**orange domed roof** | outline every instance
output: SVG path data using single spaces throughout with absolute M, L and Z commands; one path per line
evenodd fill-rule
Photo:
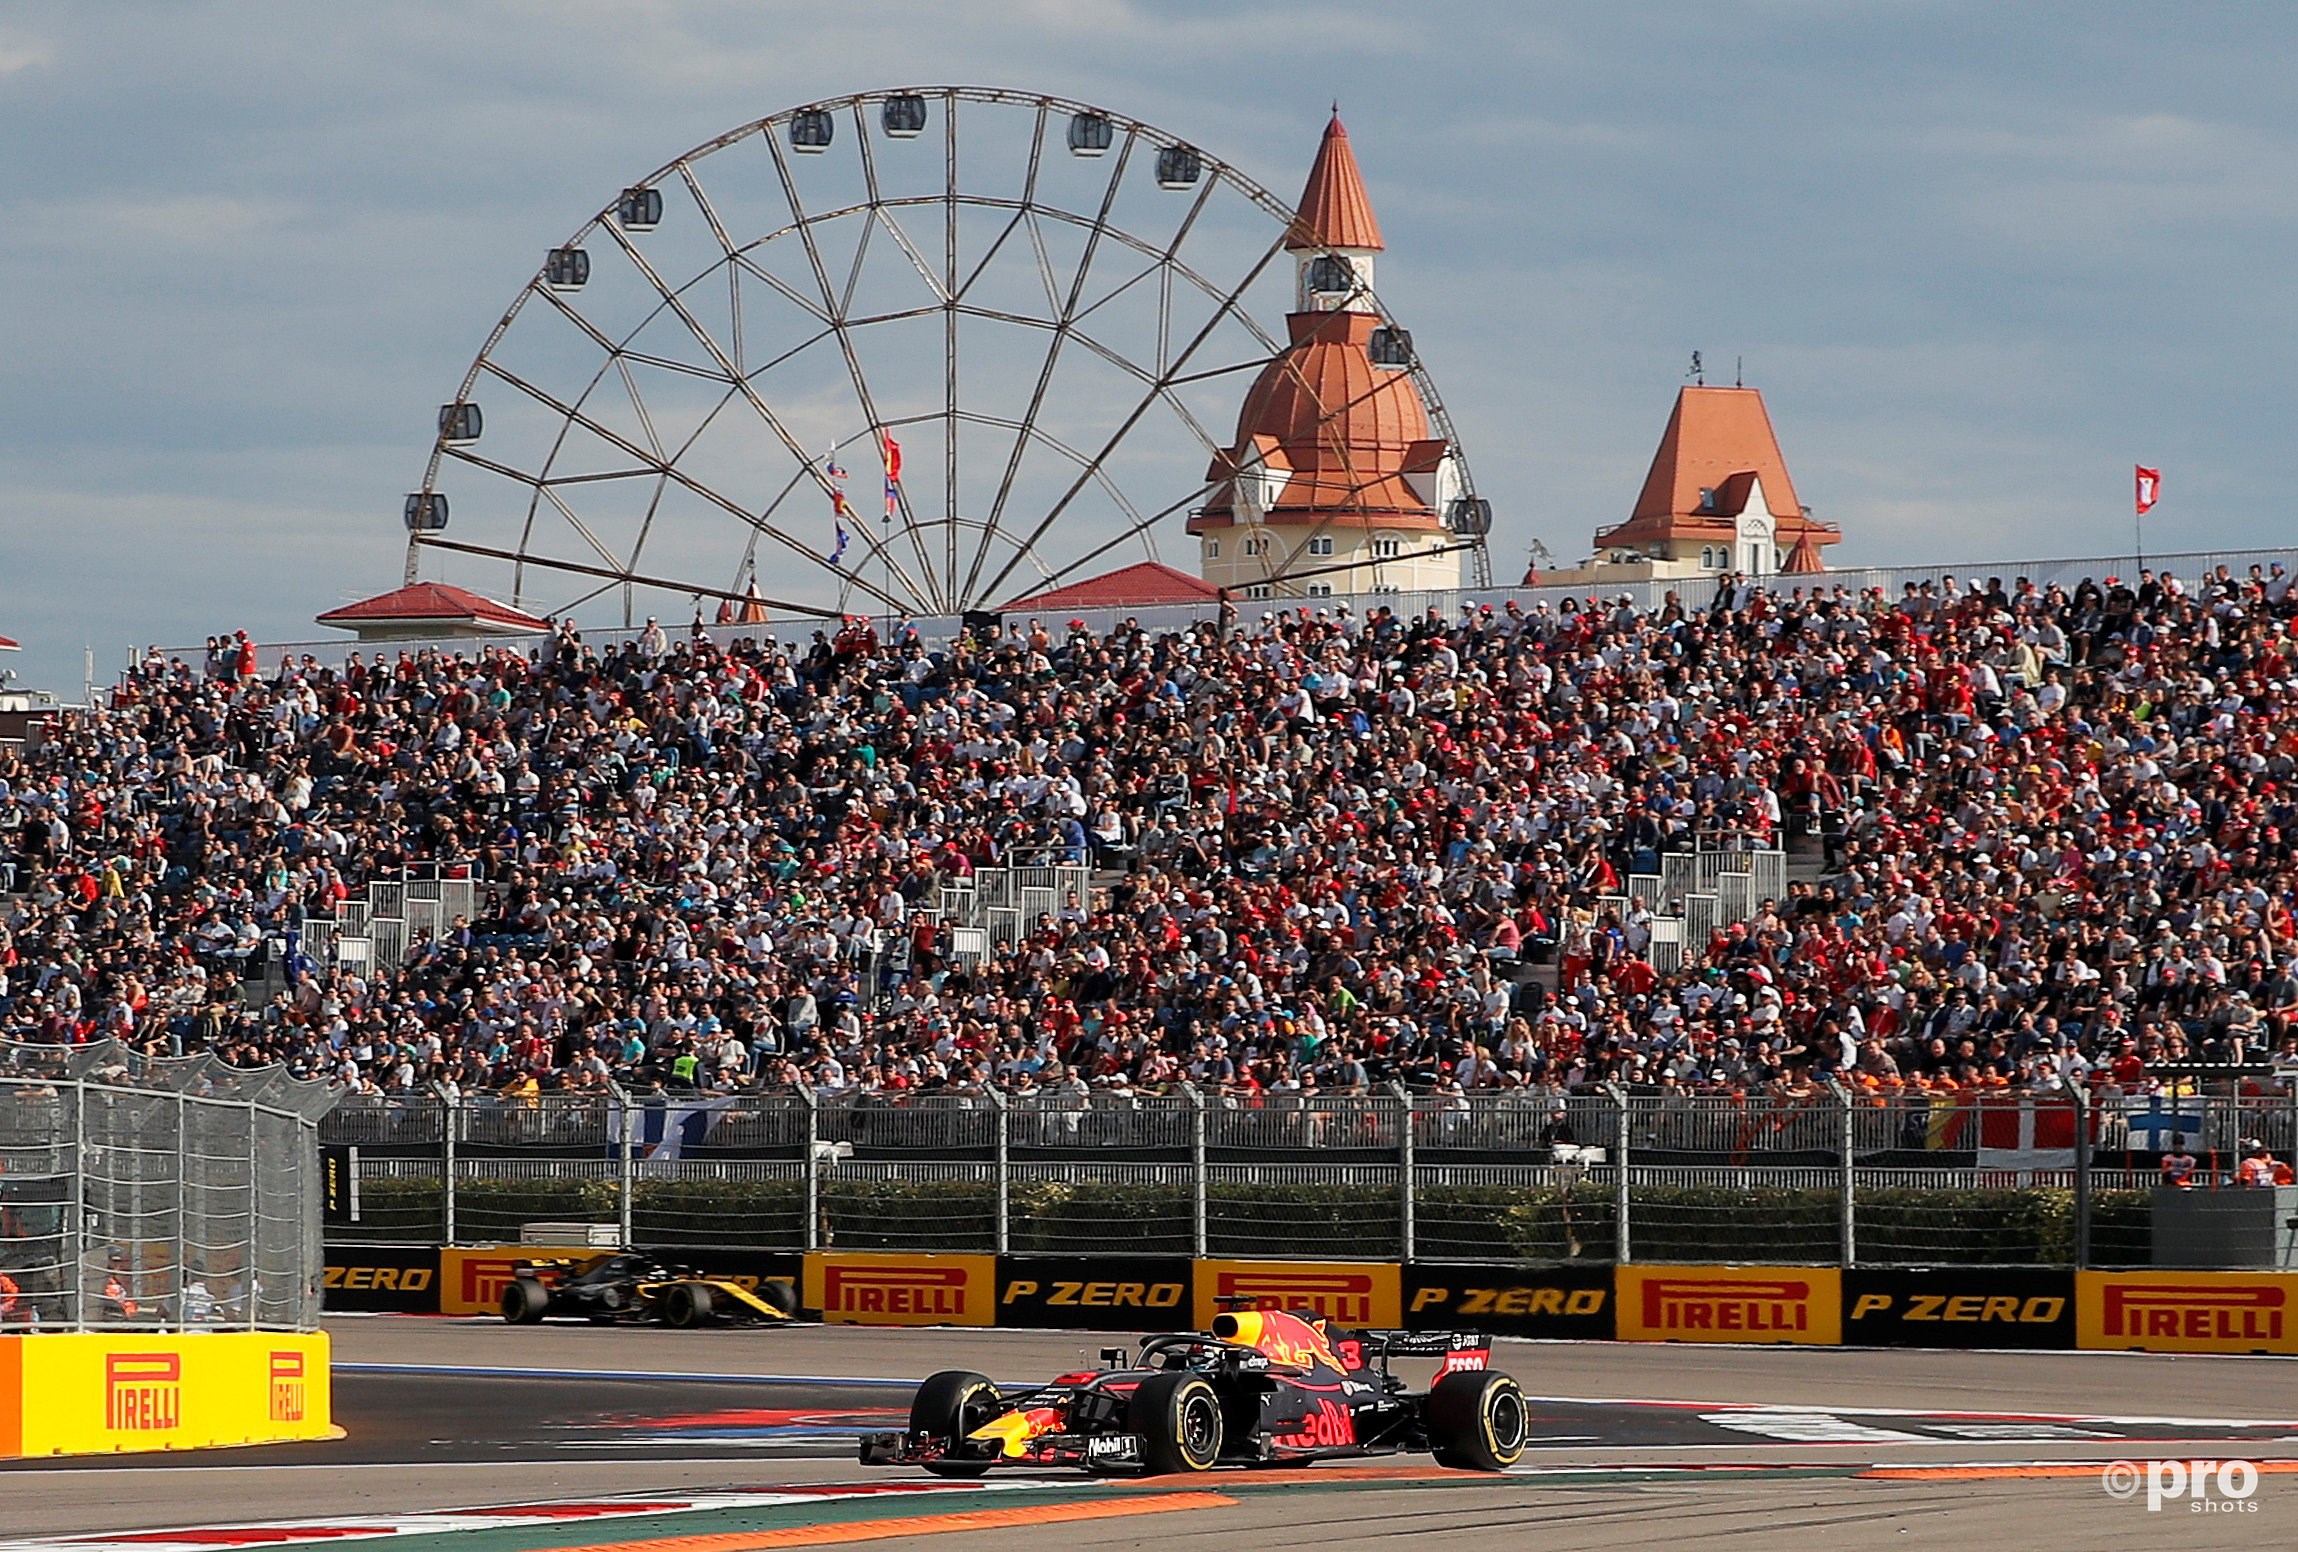
M 1260 439 L 1272 465 L 1291 471 L 1270 517 L 1361 513 L 1393 521 L 1435 523 L 1436 514 L 1402 476 L 1432 459 L 1428 417 L 1410 373 L 1373 364 L 1367 347 L 1380 319 L 1368 313 L 1336 311 L 1289 315 L 1291 344 L 1283 355 L 1263 369 L 1243 402 L 1232 452 L 1216 459 L 1207 479 L 1224 481 Z M 1231 521 L 1231 494 L 1225 485 L 1189 527 L 1224 526 Z

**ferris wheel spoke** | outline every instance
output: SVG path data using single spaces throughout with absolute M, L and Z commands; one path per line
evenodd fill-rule
M 1086 485 L 1093 470 L 1098 469 L 1169 386 L 1171 372 L 1186 364 L 1225 318 L 1236 311 L 1245 293 L 1283 250 L 1284 234 L 1277 236 L 1239 282 L 1224 297 L 1212 316 L 1204 323 L 1165 373 L 1160 373 L 1150 392 L 1137 402 L 1102 448 L 1097 452 L 1088 470 L 1077 478 L 1034 527 L 1022 550 L 1031 551 Z M 1017 563 L 1010 559 L 984 590 L 994 592 Z
M 805 212 L 788 159 L 779 142 L 770 134 L 763 139 L 774 165 L 825 308 L 834 307 L 831 279 L 812 228 L 805 221 Z M 896 482 L 890 482 L 924 585 L 913 605 L 936 613 L 948 612 L 947 603 L 934 583 L 933 567 L 905 490 Z M 833 312 L 826 320 L 835 332 L 856 397 L 867 423 L 876 428 L 884 423 L 861 365 L 849 325 Z M 917 581 L 906 583 L 916 590 Z
M 651 459 L 646 451 L 572 405 L 568 405 L 496 362 L 487 362 L 488 372 L 541 405 L 621 450 L 628 457 L 655 470 L 695 496 L 772 537 L 797 556 L 819 566 L 819 556 L 793 536 L 747 511 L 744 507 L 666 461 Z M 915 607 L 866 581 L 857 581 L 860 589 L 892 607 Z M 904 575 L 904 585 L 915 586 L 914 581 Z M 801 460 L 811 470 L 811 459 Z
M 591 528 L 571 507 L 547 486 L 539 486 L 540 494 L 553 507 L 584 542 L 609 564 L 626 564 Z
M 945 183 L 943 297 L 946 308 L 944 322 L 945 350 L 944 483 L 945 595 L 957 599 L 960 444 L 958 429 L 959 356 L 959 320 L 956 306 L 958 251 L 958 115 L 955 94 L 944 94 Z
M 1033 215 L 1030 225 L 1033 249 L 1055 325 L 1039 367 L 1023 420 L 1024 428 L 1035 425 L 1057 370 L 1062 348 L 1076 311 L 1138 137 L 1137 132 L 1128 132 L 1102 191 L 1099 208 L 1065 297 L 1059 294 L 1042 232 Z M 972 599 L 983 568 L 995 543 L 1029 441 L 1026 428 L 1010 446 L 1002 476 L 969 567 L 961 598 Z M 992 592 L 1016 562 L 1011 558 L 990 585 Z M 1021 548 L 1030 549 L 1040 533 Z

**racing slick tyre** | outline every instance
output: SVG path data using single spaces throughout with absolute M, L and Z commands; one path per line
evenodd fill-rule
M 1196 1473 L 1210 1469 L 1219 1459 L 1223 1441 L 1223 1415 L 1217 1394 L 1203 1378 L 1187 1371 L 1160 1373 L 1142 1382 L 1129 1401 L 1128 1430 L 1144 1438 L 1144 1461 L 1150 1475 Z
M 913 1398 L 908 1429 L 913 1438 L 920 1435 L 957 1443 L 992 1418 L 1003 1404 L 996 1388 L 987 1377 L 973 1371 L 941 1371 L 923 1381 Z M 957 1478 L 981 1477 L 989 1471 L 991 1460 L 943 1460 L 923 1462 L 923 1469 L 937 1476 Z
M 681 1282 L 673 1285 L 663 1293 L 663 1320 L 666 1325 L 680 1329 L 692 1329 L 712 1324 L 714 1309 L 713 1292 L 707 1285 L 693 1282 Z
M 543 1318 L 550 1304 L 550 1294 L 540 1281 L 529 1277 L 515 1277 L 505 1285 L 501 1300 L 501 1313 L 506 1322 L 513 1324 L 539 1323 Z
M 763 1279 L 756 1288 L 758 1298 L 785 1317 L 794 1317 L 800 1306 L 798 1291 L 788 1279 Z
M 1510 1376 L 1487 1369 L 1442 1375 L 1430 1391 L 1425 1406 L 1426 1428 L 1436 1462 L 1457 1469 L 1496 1471 L 1515 1464 L 1524 1453 L 1528 1427 L 1527 1409 L 1520 1388 Z

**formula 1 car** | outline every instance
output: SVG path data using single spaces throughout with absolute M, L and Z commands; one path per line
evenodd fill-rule
M 1123 1348 L 1105 1350 L 1100 1370 L 1062 1375 L 1034 1389 L 1005 1393 L 980 1374 L 950 1370 L 929 1377 L 914 1395 L 907 1432 L 864 1435 L 859 1460 L 870 1465 L 916 1465 L 944 1477 L 978 1477 L 998 1463 L 1077 1466 L 1096 1473 L 1159 1474 L 1203 1472 L 1217 1465 L 1296 1466 L 1326 1459 L 1429 1450 L 1443 1466 L 1492 1471 L 1512 1465 L 1523 1455 L 1528 1429 L 1526 1401 L 1513 1378 L 1488 1368 L 1490 1337 L 1474 1333 L 1337 1330 L 1313 1312 L 1248 1311 L 1218 1314 L 1211 1332 L 1150 1335 L 1130 1359 Z M 1441 1357 L 1444 1369 L 1427 1392 L 1415 1393 L 1388 1369 L 1398 1357 Z
M 581 1316 L 599 1324 L 653 1322 L 681 1329 L 729 1322 L 783 1323 L 792 1319 L 798 1308 L 798 1294 L 786 1279 L 765 1279 L 753 1289 L 740 1282 L 657 1261 L 641 1252 L 607 1252 L 597 1256 L 537 1259 L 518 1262 L 500 1300 L 503 1319 L 512 1324 L 537 1323 L 551 1316 Z

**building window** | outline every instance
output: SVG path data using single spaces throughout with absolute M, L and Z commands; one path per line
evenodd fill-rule
M 1392 559 L 1399 556 L 1401 549 L 1401 541 L 1394 537 L 1375 537 L 1371 543 L 1371 552 L 1374 559 Z
M 1332 556 L 1335 552 L 1333 538 L 1328 535 L 1311 538 L 1307 545 L 1307 553 L 1314 556 Z
M 1715 569 L 1714 551 L 1712 547 L 1703 547 L 1701 554 L 1701 565 L 1703 569 Z
M 1307 595 L 1311 597 L 1329 597 L 1333 595 L 1333 586 L 1328 583 L 1310 583 L 1307 588 Z
M 1205 541 L 1204 554 L 1207 559 L 1218 559 L 1220 555 L 1220 543 L 1218 539 L 1209 538 Z
M 1263 555 L 1266 551 L 1266 540 L 1260 537 L 1248 537 L 1243 541 L 1242 552 L 1246 557 L 1255 557 Z
M 1272 589 L 1270 584 L 1252 584 L 1246 589 L 1248 598 L 1253 599 L 1269 599 L 1272 595 Z

